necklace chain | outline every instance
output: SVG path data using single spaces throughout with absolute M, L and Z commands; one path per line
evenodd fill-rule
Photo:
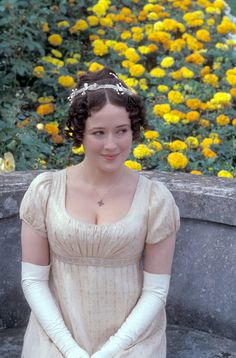
M 98 192 L 94 186 L 94 190 L 99 198 L 99 200 L 97 202 L 98 206 L 101 207 L 106 204 L 104 202 L 103 200 L 104 198 L 108 193 L 115 185 L 118 181 L 118 180 L 114 182 L 102 196 L 100 196 Z

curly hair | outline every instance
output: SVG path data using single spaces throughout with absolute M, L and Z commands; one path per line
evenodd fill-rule
M 91 114 L 91 112 L 96 112 L 100 110 L 108 103 L 112 104 L 112 105 L 124 107 L 128 112 L 131 123 L 131 128 L 133 135 L 133 140 L 138 140 L 140 137 L 141 129 L 148 129 L 148 124 L 146 118 L 146 114 L 144 106 L 139 96 L 135 94 L 124 93 L 123 95 L 119 94 L 113 89 L 105 88 L 107 89 L 99 89 L 95 91 L 88 91 L 84 94 L 77 94 L 73 99 L 69 109 L 65 132 L 66 137 L 73 140 L 75 146 L 79 146 L 82 144 L 86 120 Z M 96 83 L 99 85 L 108 84 L 116 85 L 116 84 L 121 83 L 126 88 L 128 88 L 123 81 L 119 79 L 115 72 L 106 66 L 104 69 L 94 72 L 87 72 L 81 76 L 77 84 L 76 89 L 79 89 L 83 87 L 85 83 L 91 84 Z

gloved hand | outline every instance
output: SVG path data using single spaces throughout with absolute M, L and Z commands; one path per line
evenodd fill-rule
M 93 354 L 91 358 L 112 358 L 120 351 L 124 349 L 128 349 L 130 346 L 135 344 L 138 339 L 147 329 L 154 319 L 158 319 L 158 314 L 162 311 L 165 306 L 169 288 L 170 276 L 169 274 L 153 274 L 144 271 L 144 277 L 142 293 L 136 305 L 118 331 L 112 336 L 109 339 L 100 350 Z
M 50 265 L 46 266 L 35 265 L 31 263 L 22 262 L 22 288 L 26 299 L 31 309 L 42 327 L 65 358 L 89 358 L 88 353 L 79 346 L 70 333 L 63 320 L 61 313 L 54 300 L 48 284 L 50 268 Z

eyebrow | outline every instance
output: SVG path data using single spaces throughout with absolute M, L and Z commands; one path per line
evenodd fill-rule
M 114 127 L 117 129 L 123 127 L 121 128 L 126 127 L 130 127 L 130 125 L 128 124 L 124 124 Z M 93 130 L 105 129 L 105 127 L 94 127 L 89 129 L 90 131 Z

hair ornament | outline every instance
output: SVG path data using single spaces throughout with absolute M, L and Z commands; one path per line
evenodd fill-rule
M 104 84 L 98 85 L 100 84 L 94 83 L 89 85 L 88 83 L 84 83 L 84 85 L 82 88 L 78 89 L 73 89 L 69 97 L 68 98 L 69 102 L 72 103 L 75 97 L 80 94 L 83 95 L 85 95 L 87 91 L 95 91 L 101 89 L 112 89 L 116 91 L 118 93 L 116 94 L 122 95 L 126 93 L 130 95 L 131 95 L 135 94 L 129 89 L 125 87 L 120 83 L 114 84 L 116 85 L 110 84 Z

